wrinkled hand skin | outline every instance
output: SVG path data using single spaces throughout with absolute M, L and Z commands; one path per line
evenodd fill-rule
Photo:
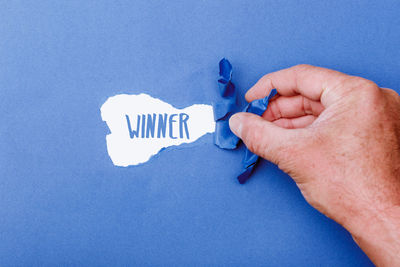
M 265 75 L 247 92 L 246 99 L 250 101 L 264 97 L 275 87 L 280 95 L 273 99 L 267 110 L 262 117 L 246 113 L 236 113 L 230 120 L 231 130 L 240 137 L 251 151 L 276 164 L 293 178 L 307 201 L 319 211 L 341 224 L 350 232 L 357 243 L 377 266 L 400 266 L 400 97 L 395 91 L 379 87 L 372 81 L 331 70 L 307 65 L 300 65 Z

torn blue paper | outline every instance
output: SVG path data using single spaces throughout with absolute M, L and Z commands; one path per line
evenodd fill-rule
M 250 177 L 256 164 L 257 164 L 259 157 L 255 154 L 250 151 L 246 148 L 245 155 L 243 159 L 242 165 L 243 165 L 242 173 L 238 176 L 238 181 L 242 184 L 246 182 Z M 268 106 L 268 104 L 271 98 L 277 94 L 277 90 L 273 89 L 268 96 L 262 99 L 255 100 L 248 104 L 244 110 L 243 111 L 243 112 L 247 112 L 255 114 L 260 116 L 264 113 Z
M 229 119 L 232 115 L 238 111 L 237 98 L 234 84 L 231 82 L 232 74 L 232 66 L 229 61 L 224 58 L 219 62 L 219 74 L 220 76 L 218 80 L 220 99 L 215 103 L 213 103 L 214 119 L 216 122 L 214 138 L 214 143 L 221 148 L 228 149 L 232 149 L 236 148 L 239 141 L 238 137 L 232 133 L 229 127 Z
M 219 63 L 220 76 L 218 81 L 220 97 L 221 97 L 217 103 L 213 103 L 214 119 L 216 122 L 214 137 L 214 143 L 221 148 L 228 149 L 233 149 L 237 147 L 239 139 L 229 128 L 229 118 L 238 111 L 237 98 L 234 84 L 231 82 L 232 74 L 232 66 L 227 59 L 223 58 Z M 239 182 L 242 184 L 246 182 L 250 177 L 259 158 L 257 155 L 251 152 L 246 147 L 244 158 L 242 162 L 243 167 L 242 172 L 238 177 Z M 274 88 L 267 97 L 253 101 L 246 106 L 243 112 L 249 112 L 261 116 L 265 111 L 271 98 L 278 93 Z

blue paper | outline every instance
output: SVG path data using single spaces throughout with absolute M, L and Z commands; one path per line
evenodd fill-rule
M 244 156 L 242 164 L 243 166 L 242 172 L 238 177 L 238 179 L 239 183 L 244 184 L 250 177 L 258 161 L 259 157 L 248 149 L 246 148 L 245 156 Z M 260 116 L 264 113 L 268 106 L 268 104 L 271 98 L 277 94 L 277 90 L 273 89 L 268 96 L 262 99 L 255 100 L 248 104 L 243 111 L 243 112 L 247 112 L 255 114 Z
M 219 77 L 218 81 L 220 98 L 218 102 L 213 103 L 214 119 L 216 122 L 216 127 L 214 137 L 214 143 L 221 148 L 228 149 L 233 149 L 237 147 L 239 139 L 230 129 L 229 124 L 229 118 L 238 110 L 236 89 L 234 85 L 231 81 L 232 77 L 232 66 L 227 59 L 223 58 L 219 63 Z M 251 152 L 246 147 L 245 155 L 242 163 L 243 169 L 241 173 L 238 177 L 239 182 L 242 184 L 249 179 L 259 158 L 258 156 Z M 259 115 L 261 116 L 267 108 L 270 99 L 278 92 L 274 88 L 267 97 L 253 101 L 244 108 L 243 112 L 248 112 Z
M 148 94 L 179 108 L 209 103 L 212 95 L 218 95 L 218 55 L 224 55 L 234 66 L 232 80 L 237 89 L 238 101 L 242 90 L 264 74 L 302 62 L 317 65 L 330 66 L 341 71 L 372 79 L 377 83 L 400 92 L 399 66 L 400 58 L 400 6 L 399 1 L 306 1 L 245 1 L 170 1 L 166 2 L 142 0 L 110 2 L 111 1 L 2 1 L 0 5 L 1 58 L 0 77 L 0 218 L 0 266 L 132 266 L 186 265 L 295 266 L 374 266 L 345 229 L 315 210 L 306 202 L 293 181 L 279 168 L 260 159 L 249 181 L 242 188 L 235 178 L 241 172 L 244 149 L 226 151 L 213 144 L 213 135 L 206 135 L 181 149 L 169 148 L 145 164 L 126 168 L 114 166 L 107 152 L 106 139 L 109 129 L 101 119 L 99 109 L 108 97 L 118 94 Z M 202 87 L 214 91 L 204 92 Z
M 229 118 L 238 110 L 237 101 L 237 97 L 234 84 L 231 82 L 232 74 L 232 66 L 229 61 L 224 58 L 219 62 L 219 74 L 220 76 L 218 80 L 220 98 L 217 102 L 213 103 L 214 119 L 216 122 L 214 138 L 214 143 L 221 148 L 228 149 L 232 149 L 236 148 L 239 141 L 238 137 L 232 133 L 229 127 Z

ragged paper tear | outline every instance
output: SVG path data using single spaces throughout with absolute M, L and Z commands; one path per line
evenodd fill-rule
M 111 133 L 106 136 L 107 147 L 108 153 L 114 165 L 125 167 L 131 165 L 135 165 L 146 162 L 154 155 L 160 152 L 161 149 L 186 143 L 191 143 L 195 141 L 205 134 L 214 132 L 215 127 L 215 123 L 213 119 L 213 110 L 211 105 L 197 104 L 182 109 L 178 109 L 160 99 L 154 98 L 146 94 L 132 95 L 122 94 L 108 98 L 101 108 L 101 114 L 102 120 L 106 122 L 109 128 Z
M 219 72 L 218 85 L 219 97 L 218 101 L 213 104 L 214 116 L 216 123 L 216 127 L 214 135 L 214 143 L 219 147 L 225 149 L 234 149 L 237 147 L 239 140 L 229 128 L 229 118 L 239 110 L 237 102 L 237 96 L 236 89 L 232 81 L 232 66 L 227 59 L 223 58 L 219 63 Z M 241 172 L 238 176 L 238 181 L 242 184 L 246 182 L 250 177 L 258 161 L 259 157 L 246 148 L 244 157 L 242 163 L 242 168 Z M 277 94 L 277 90 L 273 89 L 267 97 L 253 101 L 246 106 L 243 110 L 243 112 L 249 112 L 260 116 L 264 113 L 268 106 L 269 101 Z
M 219 147 L 225 149 L 233 149 L 237 147 L 239 140 L 239 138 L 232 133 L 229 126 L 229 120 L 232 115 L 238 111 L 237 99 L 237 95 L 235 87 L 231 80 L 232 78 L 232 66 L 229 61 L 224 58 L 219 62 L 219 72 L 218 87 L 219 97 L 216 102 L 213 103 L 214 117 L 216 124 L 214 138 L 214 143 Z

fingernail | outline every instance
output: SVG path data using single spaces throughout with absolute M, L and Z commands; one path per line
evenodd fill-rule
M 240 138 L 241 136 L 242 125 L 241 118 L 240 114 L 233 114 L 229 120 L 229 125 L 231 130 L 234 134 Z

